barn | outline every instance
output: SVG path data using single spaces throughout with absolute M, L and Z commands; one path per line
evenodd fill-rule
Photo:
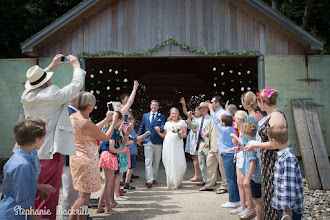
M 287 114 L 290 134 L 290 142 L 296 154 L 301 155 L 293 116 L 292 99 L 313 99 L 323 135 L 326 144 L 330 143 L 328 132 L 330 124 L 326 113 L 329 108 L 330 98 L 326 94 L 329 87 L 330 56 L 315 55 L 323 48 L 323 42 L 303 30 L 287 18 L 259 0 L 85 0 L 51 24 L 22 43 L 22 52 L 31 57 L 24 59 L 6 59 L 0 60 L 3 79 L 0 86 L 2 107 L 0 113 L 5 122 L 1 125 L 1 158 L 10 157 L 14 140 L 11 130 L 18 118 L 20 107 L 20 96 L 24 89 L 25 73 L 30 66 L 37 64 L 45 68 L 57 53 L 79 56 L 87 75 L 84 89 L 93 92 L 97 99 L 97 104 L 92 115 L 94 121 L 101 119 L 106 111 L 106 102 L 119 100 L 120 94 L 131 91 L 133 79 L 139 80 L 141 86 L 132 109 L 137 119 L 145 112 L 149 110 L 150 99 L 160 99 L 162 113 L 167 114 L 170 106 L 180 107 L 180 97 L 185 97 L 189 108 L 193 108 L 199 101 L 211 99 L 213 95 L 218 94 L 240 107 L 240 98 L 242 93 L 248 91 L 255 92 L 267 86 L 277 89 L 280 94 L 279 107 Z M 68 84 L 72 76 L 69 64 L 64 64 L 56 68 L 52 82 L 60 86 Z M 330 154 L 329 144 L 326 149 Z

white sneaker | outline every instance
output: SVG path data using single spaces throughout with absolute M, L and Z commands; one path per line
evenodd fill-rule
M 128 199 L 124 197 L 115 197 L 114 200 L 117 201 L 125 201 Z
M 240 207 L 240 202 L 235 202 L 236 206 L 236 207 Z
M 244 210 L 240 208 L 242 207 L 240 207 L 235 209 L 231 211 L 230 210 L 230 214 L 237 214 L 243 211 Z
M 226 202 L 226 203 L 221 205 L 222 208 L 237 208 L 237 203 L 235 202 L 228 202 L 230 201 Z

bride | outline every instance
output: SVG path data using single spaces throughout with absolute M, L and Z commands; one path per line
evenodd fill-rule
M 167 183 L 167 187 L 172 190 L 182 186 L 181 183 L 184 174 L 186 170 L 186 160 L 185 158 L 183 138 L 187 137 L 187 125 L 184 121 L 179 114 L 179 110 L 173 106 L 170 111 L 170 115 L 164 127 L 164 133 L 160 133 L 158 132 L 160 136 L 164 138 L 162 154 L 162 160 L 165 168 Z

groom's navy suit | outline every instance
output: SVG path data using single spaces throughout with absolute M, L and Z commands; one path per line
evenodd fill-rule
M 144 138 L 144 145 L 145 165 L 146 179 L 148 183 L 152 183 L 153 181 L 157 179 L 159 164 L 161 157 L 163 138 L 160 137 L 155 130 L 156 126 L 160 127 L 162 133 L 165 125 L 165 116 L 157 112 L 152 120 L 150 113 L 151 112 L 144 114 L 141 123 L 138 133 L 139 136 L 143 134 L 148 131 L 152 133 Z
M 151 124 L 150 121 L 150 112 L 145 114 L 144 114 L 142 119 L 140 127 L 138 133 L 139 136 L 143 134 L 148 131 L 152 132 L 151 133 L 151 135 L 147 135 L 144 139 L 144 143 L 148 143 L 150 141 L 154 144 L 162 144 L 163 142 L 163 138 L 160 137 L 155 130 L 154 127 L 158 126 L 161 130 L 162 133 L 166 120 L 165 121 L 165 116 L 159 113 L 155 116 L 155 118 Z

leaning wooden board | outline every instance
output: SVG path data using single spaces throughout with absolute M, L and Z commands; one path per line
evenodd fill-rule
M 329 160 L 326 149 L 320 125 L 316 111 L 313 101 L 314 100 L 304 100 L 303 102 L 308 128 L 310 135 L 314 152 L 316 162 L 318 169 L 321 182 L 323 189 L 327 190 L 330 189 L 330 165 Z
M 309 189 L 321 189 L 321 184 L 316 164 L 314 154 L 313 148 L 309 132 L 305 113 L 303 105 L 303 100 L 299 99 L 294 99 L 296 100 L 291 100 L 292 102 L 294 119 L 301 153 L 305 174 Z

